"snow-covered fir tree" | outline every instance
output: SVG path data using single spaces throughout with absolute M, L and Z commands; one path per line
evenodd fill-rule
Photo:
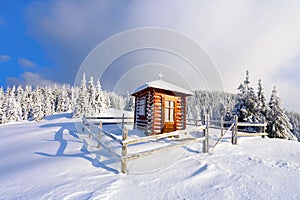
M 135 107 L 134 102 L 134 97 L 130 95 L 130 94 L 127 90 L 127 96 L 125 101 L 126 101 L 124 110 L 129 111 L 134 111 L 134 105 Z
M 261 121 L 261 114 L 258 105 L 258 100 L 254 91 L 250 84 L 249 72 L 247 70 L 246 72 L 246 77 L 244 81 L 238 88 L 239 91 L 238 96 L 237 104 L 234 106 L 233 111 L 233 115 L 237 115 L 240 122 L 245 122 L 256 123 Z
M 30 120 L 34 120 L 39 121 L 43 119 L 44 117 L 44 106 L 43 104 L 44 100 L 43 91 L 42 91 L 43 89 L 38 86 L 37 86 L 35 90 L 33 92 L 32 99 L 33 101 L 32 112 Z
M 54 102 L 53 98 L 52 91 L 50 87 L 46 87 L 44 91 L 44 116 L 48 116 L 53 114 L 54 113 L 54 109 L 53 105 L 54 107 L 53 100 Z
M 194 95 L 187 98 L 187 118 L 190 119 L 201 119 L 201 117 L 205 112 L 205 114 L 210 113 L 212 119 L 219 120 L 227 111 L 231 111 L 233 107 L 234 104 L 235 106 L 237 96 L 236 95 L 224 92 L 208 91 L 195 91 Z
M 58 94 L 57 99 L 56 112 L 61 113 L 61 112 L 65 112 L 67 111 L 69 106 L 69 102 L 68 99 L 69 99 L 68 95 L 67 86 L 64 84 L 61 89 L 57 92 Z
M 23 120 L 24 118 L 23 108 L 22 106 L 23 102 L 22 102 L 23 100 L 24 90 L 20 84 L 17 88 L 15 96 L 16 96 L 17 106 L 17 114 L 19 118 L 19 119 Z
M 87 87 L 85 76 L 84 74 L 80 87 L 71 87 L 64 85 L 61 87 L 56 86 L 52 87 L 43 87 L 37 86 L 34 88 L 28 84 L 24 89 L 20 86 L 12 88 L 8 87 L 5 93 L 1 87 L 0 90 L 0 124 L 5 123 L 20 120 L 18 119 L 27 120 L 36 120 L 38 121 L 42 119 L 46 116 L 51 115 L 55 113 L 68 112 L 72 111 L 74 117 L 79 117 L 84 114 L 89 115 L 98 115 L 110 107 L 110 101 L 109 97 L 111 96 L 114 102 L 116 102 L 116 107 L 123 109 L 124 103 L 124 98 L 118 95 L 103 91 L 99 79 L 97 82 L 97 86 L 94 85 L 93 78 L 91 78 Z
M 93 76 L 91 76 L 89 81 L 88 84 L 87 88 L 88 96 L 88 104 L 86 114 L 89 115 L 93 115 L 91 116 L 95 115 L 97 110 L 98 110 L 97 107 L 98 106 L 96 100 L 96 88 L 95 88 Z
M 293 127 L 292 126 L 283 108 L 282 102 L 279 96 L 278 96 L 276 87 L 274 85 L 270 99 L 269 105 L 270 109 L 270 113 L 269 111 L 266 118 L 268 122 L 267 131 L 269 135 L 269 137 L 276 138 L 280 138 L 292 140 L 297 140 L 297 138 L 293 135 L 291 131 Z
M 111 102 L 109 97 L 109 93 L 107 91 L 103 91 L 103 94 L 105 102 L 106 108 L 111 108 L 112 106 L 111 107 Z
M 74 104 L 75 106 L 76 96 L 76 87 L 74 87 L 72 86 L 69 90 L 69 94 L 70 102 L 69 111 L 74 111 L 75 107 Z
M 69 84 L 66 89 L 66 96 L 65 101 L 66 111 L 68 111 L 68 112 L 73 110 L 72 95 L 72 88 L 70 88 Z
M 96 109 L 96 113 L 99 114 L 106 110 L 107 109 L 107 105 L 105 99 L 104 92 L 102 90 L 101 84 L 99 79 L 97 80 L 96 91 L 96 104 L 97 102 Z
M 266 116 L 268 111 L 269 111 L 269 105 L 268 107 L 267 103 L 264 90 L 263 86 L 262 81 L 263 80 L 259 79 L 258 84 L 257 96 L 258 104 L 258 108 L 260 111 L 261 115 L 265 117 Z
M 4 124 L 6 121 L 6 114 L 4 106 L 5 97 L 4 92 L 2 87 L 0 87 L 0 124 Z
M 19 106 L 20 106 L 17 102 L 15 95 L 15 91 L 16 89 L 14 85 L 11 90 L 9 87 L 6 93 L 6 118 L 8 122 L 18 121 L 20 118 L 20 116 L 18 114 L 20 110 Z
M 291 123 L 293 128 L 292 131 L 293 135 L 295 135 L 298 139 L 299 142 L 300 140 L 300 114 L 296 112 L 290 111 L 285 113 L 287 114 L 287 115 L 290 120 L 290 124 Z
M 28 85 L 25 88 L 24 94 L 26 94 L 25 99 L 25 104 L 27 108 L 26 109 L 27 111 L 26 116 L 27 114 L 26 119 L 31 119 L 32 121 L 33 117 L 33 104 L 34 106 L 33 97 L 33 91 L 32 86 Z
M 124 97 L 116 94 L 116 93 L 111 92 L 109 93 L 108 94 L 110 100 L 110 104 L 112 108 L 123 109 L 124 109 L 125 105 L 125 101 Z
M 78 96 L 76 102 L 74 113 L 74 117 L 80 117 L 84 115 L 85 114 L 87 114 L 88 110 L 88 94 L 86 84 L 86 78 L 85 74 L 83 74 L 79 91 L 78 92 Z

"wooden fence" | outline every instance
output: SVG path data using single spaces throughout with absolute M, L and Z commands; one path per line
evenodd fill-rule
M 262 118 L 262 123 L 250 123 L 238 122 L 238 116 L 234 116 L 234 126 L 232 132 L 232 144 L 236 145 L 237 144 L 237 140 L 238 136 L 262 136 L 263 138 L 269 134 L 265 132 L 265 131 L 267 124 L 265 121 L 265 118 Z M 238 127 L 260 127 L 260 131 L 259 133 L 255 133 L 239 132 L 238 134 Z
M 203 137 L 193 138 L 185 138 L 179 141 L 180 143 L 173 144 L 149 150 L 136 153 L 128 153 L 128 146 L 131 145 L 150 141 L 154 141 L 160 139 L 171 137 L 178 137 L 183 133 L 177 132 L 173 132 L 143 137 L 138 139 L 128 139 L 128 129 L 123 125 L 126 123 L 126 119 L 134 119 L 132 118 L 125 118 L 123 114 L 123 117 L 104 117 L 106 118 L 100 117 L 83 117 L 83 124 L 82 129 L 83 133 L 85 130 L 89 133 L 89 137 L 93 136 L 98 143 L 98 148 L 102 147 L 104 148 L 116 156 L 120 158 L 121 164 L 121 173 L 127 173 L 127 162 L 131 160 L 140 158 L 154 153 L 171 149 L 183 146 L 192 143 L 202 141 L 203 143 L 203 152 L 208 154 L 208 149 L 209 143 L 208 145 L 209 126 L 208 121 L 209 118 L 207 114 L 203 119 L 203 125 L 197 127 L 197 131 L 203 131 Z M 118 139 L 114 134 L 108 132 L 103 129 L 103 124 L 101 120 L 98 127 L 94 122 L 90 121 L 93 119 L 122 119 L 122 138 Z M 111 138 L 114 143 L 120 144 L 121 150 L 121 155 L 120 155 L 113 151 L 106 145 L 102 141 L 102 136 L 103 134 Z
M 232 144 L 236 145 L 238 136 L 242 137 L 243 136 L 262 136 L 263 138 L 268 135 L 265 131 L 267 125 L 265 121 L 265 118 L 262 118 L 262 122 L 260 123 L 252 123 L 238 122 L 238 116 L 235 115 L 233 121 L 225 121 L 222 116 L 221 120 L 214 120 L 208 119 L 208 124 L 209 128 L 214 128 L 221 129 L 221 136 L 217 142 L 216 145 L 230 129 L 231 131 L 232 129 Z M 238 134 L 239 127 L 260 127 L 260 132 L 258 133 L 243 132 L 241 131 L 240 130 Z M 201 125 L 202 120 L 186 119 L 190 121 L 194 121 L 194 123 L 186 123 L 189 125 L 193 125 L 197 126 Z M 223 125 L 230 125 L 229 128 L 228 128 Z

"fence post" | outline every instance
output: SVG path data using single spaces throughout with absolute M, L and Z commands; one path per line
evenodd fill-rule
M 99 126 L 100 129 L 98 133 L 98 148 L 100 148 L 101 132 L 102 130 L 102 121 L 100 121 Z
M 127 159 L 126 160 L 127 154 L 127 144 L 123 144 L 122 142 L 122 147 L 121 168 L 122 173 L 127 173 L 126 161 Z M 122 141 L 123 141 L 127 140 L 128 136 L 128 129 L 126 128 L 124 128 L 122 134 Z
M 232 144 L 236 145 L 237 143 L 237 132 L 238 128 L 237 127 L 238 121 L 238 117 L 236 114 L 234 117 L 234 126 L 232 132 Z
M 85 115 L 83 115 L 82 121 L 83 119 L 82 132 L 84 133 L 85 128 L 84 130 L 85 122 Z
M 124 118 L 125 116 L 123 112 L 122 119 L 122 127 L 121 127 L 123 131 L 124 127 Z
M 205 124 L 205 129 L 204 127 L 203 132 L 205 139 L 204 141 L 203 139 L 203 151 L 204 153 L 208 153 L 208 119 L 206 115 L 204 115 L 202 119 L 203 120 L 202 124 L 203 123 L 204 126 Z
M 87 123 L 87 128 L 89 129 L 88 133 L 89 131 L 89 138 L 91 138 L 91 130 L 92 132 L 91 128 L 90 123 Z
M 262 133 L 264 134 L 265 132 L 265 117 L 263 115 L 262 120 L 263 125 L 262 128 Z M 263 134 L 262 138 L 265 138 L 265 134 L 264 136 Z
M 210 120 L 210 115 L 208 114 L 206 115 L 207 117 L 206 123 L 207 121 L 206 128 L 206 149 L 207 147 L 206 152 L 207 154 L 209 151 L 209 134 Z
M 224 121 L 223 123 L 224 119 L 223 121 L 223 116 L 221 116 L 221 122 L 220 120 L 221 125 L 220 123 L 221 127 L 221 136 L 225 135 L 224 134 L 224 123 L 223 125 Z

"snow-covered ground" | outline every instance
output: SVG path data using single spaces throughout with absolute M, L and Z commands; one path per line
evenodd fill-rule
M 259 137 L 251 138 L 239 138 L 236 146 L 230 144 L 230 134 L 225 136 L 212 152 L 210 156 L 201 152 L 201 143 L 159 153 L 129 162 L 128 166 L 129 174 L 125 175 L 119 172 L 120 164 L 117 159 L 107 152 L 95 148 L 95 141 L 89 139 L 87 135 L 77 133 L 75 124 L 81 121 L 72 119 L 69 114 L 61 114 L 50 117 L 40 122 L 22 122 L 0 126 L 0 199 L 270 199 L 300 199 L 300 143 L 276 139 L 263 139 Z M 210 129 L 210 147 L 214 144 L 218 137 L 219 130 Z

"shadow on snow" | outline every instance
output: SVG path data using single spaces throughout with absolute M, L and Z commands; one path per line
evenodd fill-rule
M 34 153 L 42 156 L 53 157 L 68 157 L 81 158 L 86 160 L 90 162 L 93 166 L 98 168 L 102 168 L 108 171 L 112 172 L 116 174 L 119 173 L 118 170 L 112 168 L 107 166 L 107 164 L 114 162 L 113 160 L 109 162 L 103 163 L 105 162 L 100 162 L 100 154 L 104 152 L 100 151 L 100 150 L 91 152 L 86 149 L 87 144 L 85 140 L 83 141 L 83 145 L 80 150 L 80 153 L 68 154 L 65 153 L 66 147 L 67 149 L 68 142 L 79 142 L 81 143 L 77 134 L 75 126 L 75 122 L 67 122 L 65 123 L 60 123 L 46 124 L 39 127 L 43 128 L 47 128 L 60 127 L 58 131 L 56 132 L 54 136 L 54 140 L 50 140 L 55 142 L 59 142 L 59 146 L 56 152 L 54 155 L 42 152 L 34 152 Z M 64 130 L 66 135 L 66 129 L 68 133 L 68 134 L 74 138 L 79 140 L 74 141 L 64 139 Z M 93 154 L 97 154 L 95 158 L 92 158 L 89 156 Z

